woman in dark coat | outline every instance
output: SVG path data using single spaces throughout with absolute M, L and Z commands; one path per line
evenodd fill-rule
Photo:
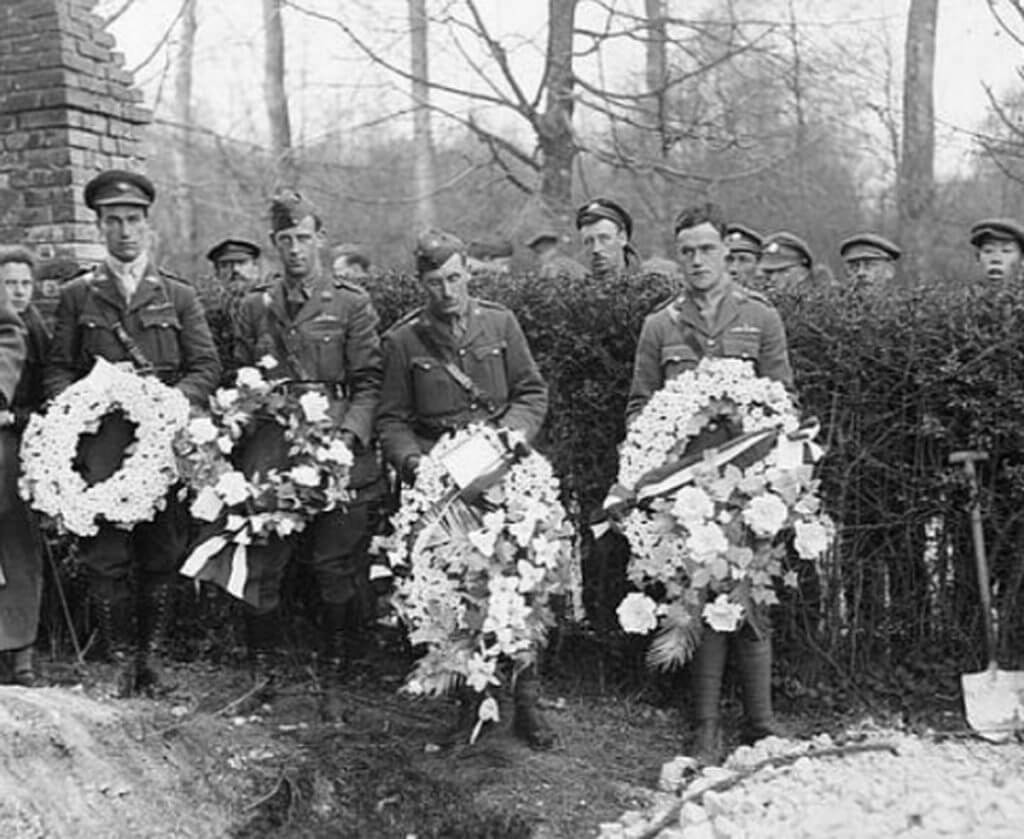
M 3 390 L 4 380 L 0 379 L 0 440 L 0 575 L 0 650 L 10 657 L 15 683 L 31 687 L 39 683 L 33 654 L 39 618 L 43 574 L 41 542 L 34 518 L 17 493 L 18 451 L 21 435 L 31 412 L 42 404 L 42 364 L 46 354 L 48 334 L 42 317 L 31 303 L 36 263 L 31 252 L 23 248 L 0 248 L 0 330 L 5 329 L 6 317 L 13 325 L 20 317 L 23 360 L 9 392 Z M 8 349 L 0 341 L 0 352 L 9 353 Z M 8 365 L 0 364 L 0 377 Z

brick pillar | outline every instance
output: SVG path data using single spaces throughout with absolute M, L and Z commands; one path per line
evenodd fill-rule
M 82 203 L 82 188 L 95 172 L 108 168 L 138 169 L 142 162 L 140 128 L 151 120 L 150 112 L 140 107 L 141 92 L 132 87 L 132 75 L 123 69 L 123 55 L 112 51 L 115 38 L 103 29 L 102 20 L 91 12 L 96 0 L 0 0 L 0 244 L 30 243 L 42 258 L 70 257 L 87 263 L 102 256 L 93 214 Z

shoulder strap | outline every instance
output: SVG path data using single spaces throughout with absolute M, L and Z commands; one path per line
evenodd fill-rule
M 473 380 L 452 361 L 447 359 L 427 330 L 422 330 L 419 337 L 437 357 L 441 362 L 442 369 L 462 388 L 472 401 L 482 404 L 485 408 L 488 414 L 495 415 L 499 408 L 491 397 L 479 388 Z

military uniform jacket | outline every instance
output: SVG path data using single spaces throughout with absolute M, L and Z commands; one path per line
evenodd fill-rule
M 204 405 L 218 383 L 220 362 L 204 313 L 194 290 L 187 284 L 163 274 L 148 265 L 130 301 L 125 300 L 119 284 L 104 264 L 93 275 L 73 280 L 62 288 L 55 316 L 54 330 L 44 374 L 44 388 L 48 397 L 52 397 L 89 372 L 98 357 L 113 362 L 132 362 L 132 355 L 116 334 L 118 322 L 162 381 L 179 389 L 195 404 Z
M 400 469 L 408 456 L 427 452 L 440 435 L 475 421 L 487 421 L 523 432 L 529 441 L 538 434 L 548 408 L 548 389 L 532 357 L 526 339 L 513 313 L 496 303 L 470 299 L 464 331 L 458 339 L 422 309 L 402 319 L 384 338 L 385 365 L 378 428 L 387 459 Z M 445 369 L 446 362 L 454 365 L 473 382 L 475 393 L 467 390 Z
M 26 343 L 25 330 L 22 322 L 10 306 L 0 306 L 0 407 L 5 407 L 10 404 L 21 376 L 26 356 Z
M 633 377 L 626 409 L 627 425 L 645 406 L 653 394 L 678 373 L 695 368 L 703 357 L 743 358 L 753 361 L 758 375 L 778 380 L 791 389 L 793 382 L 784 327 L 776 309 L 759 293 L 731 284 L 720 301 L 713 323 L 707 323 L 694 302 L 685 292 L 647 317 L 644 322 L 636 351 Z
M 332 401 L 331 411 L 343 429 L 353 433 L 363 447 L 363 452 L 356 459 L 351 480 L 352 487 L 361 487 L 375 479 L 379 473 L 376 459 L 370 446 L 382 381 L 382 356 L 377 328 L 379 319 L 367 292 L 351 282 L 319 280 L 293 319 L 288 315 L 285 280 L 276 276 L 267 289 L 249 294 L 242 303 L 238 316 L 239 339 L 236 343 L 238 362 L 250 366 L 269 353 L 282 366 L 273 373 L 298 381 L 321 384 Z

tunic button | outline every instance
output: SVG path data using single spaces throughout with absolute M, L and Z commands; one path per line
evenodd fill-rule
M 464 348 L 460 348 L 457 353 L 461 356 L 463 356 L 466 354 L 466 350 Z

